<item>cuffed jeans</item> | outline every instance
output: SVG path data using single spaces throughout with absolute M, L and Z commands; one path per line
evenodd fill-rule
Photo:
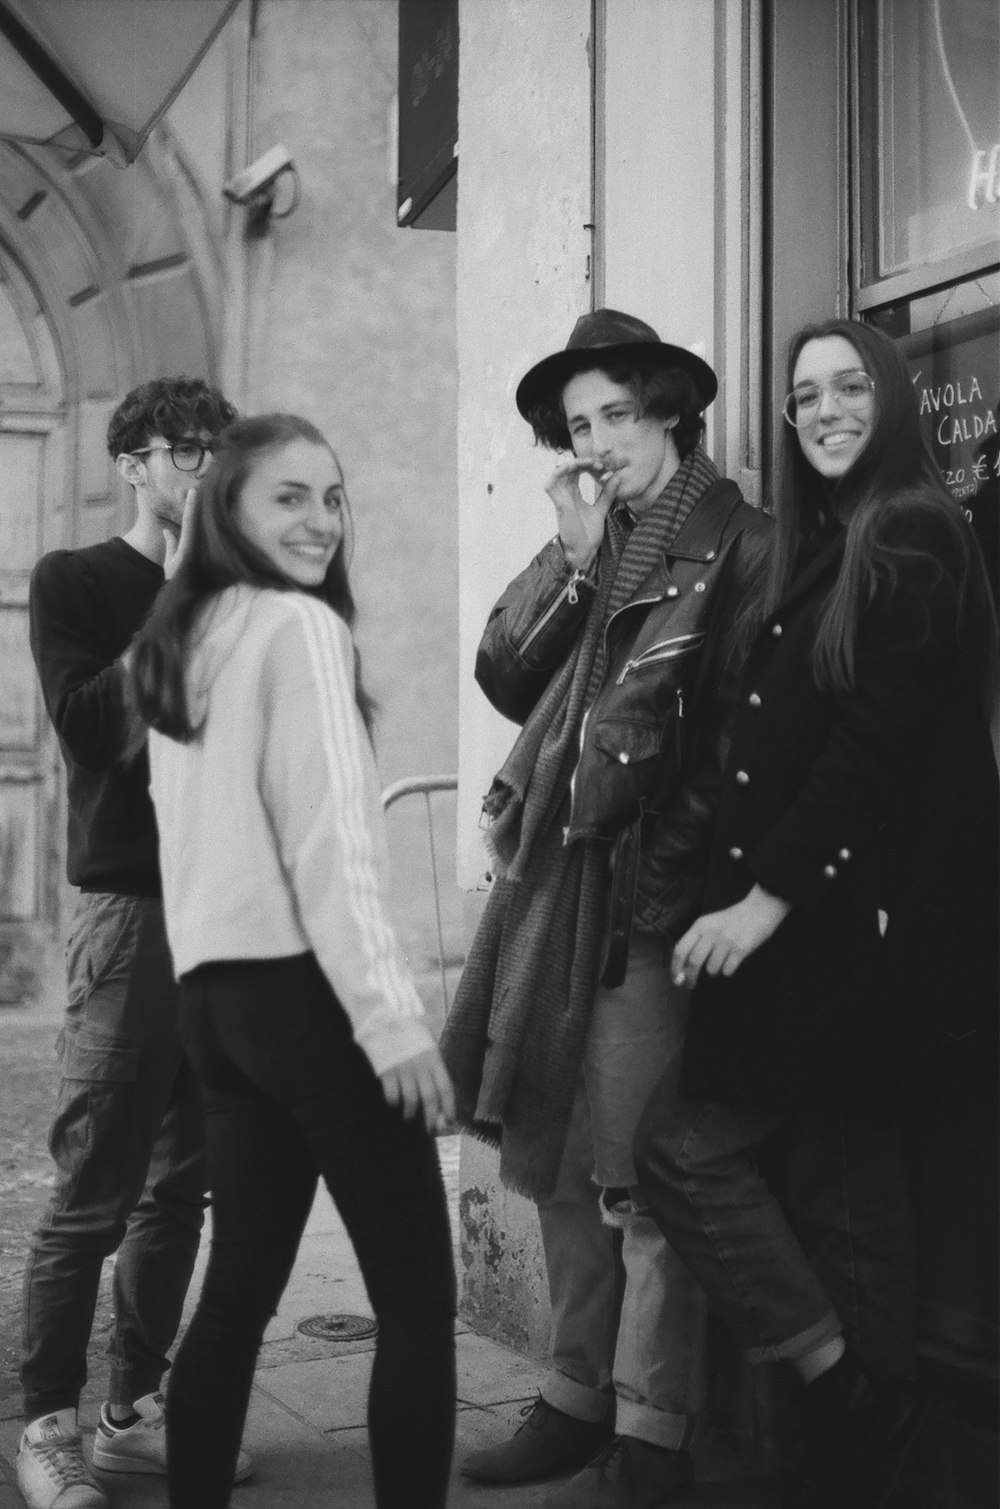
M 552 1371 L 541 1390 L 547 1403 L 579 1419 L 613 1423 L 617 1431 L 672 1450 L 685 1446 L 706 1397 L 706 1303 L 702 1292 L 654 1223 L 637 1189 L 632 1147 L 636 1125 L 652 1087 L 677 1083 L 687 995 L 673 984 L 669 971 L 670 945 L 660 937 L 634 936 L 625 983 L 614 990 L 598 990 L 581 1081 L 557 1186 L 551 1198 L 538 1206 L 552 1308 Z
M 86 892 L 80 896 L 67 951 L 68 1008 L 60 1041 L 62 1076 L 49 1147 L 56 1166 L 56 1185 L 30 1252 L 24 1280 L 22 1379 L 26 1420 L 77 1404 L 86 1379 L 86 1358 L 104 1258 L 117 1251 L 113 1285 L 114 1324 L 110 1340 L 110 1403 L 123 1407 L 160 1387 L 195 1261 L 205 1207 L 202 1120 L 196 1084 L 181 1047 L 177 1018 L 177 992 L 158 899 Z
M 891 1120 L 846 1109 L 794 1114 L 731 1104 L 677 1100 L 675 1083 L 663 1080 L 654 1093 L 638 1127 L 635 1149 L 639 1180 L 652 1214 L 708 1295 L 712 1308 L 727 1322 L 751 1361 L 796 1360 L 841 1333 L 870 1368 L 889 1377 L 909 1377 L 915 1361 L 916 1244 L 901 1139 Z M 780 1134 L 782 1176 L 773 1190 L 757 1166 L 763 1148 Z
M 448 1213 L 435 1145 L 420 1119 L 408 1120 L 387 1103 L 373 1069 L 354 1039 L 345 1013 L 312 955 L 205 965 L 182 980 L 183 1034 L 203 1089 L 213 1219 L 211 1253 L 196 1312 L 177 1353 L 167 1393 L 169 1500 L 178 1509 L 222 1509 L 229 1497 L 260 1342 L 289 1277 L 320 1175 L 324 1179 L 351 1238 L 379 1327 L 371 1378 L 368 1419 L 378 1509 L 442 1509 L 446 1495 L 455 1419 L 455 1280 Z

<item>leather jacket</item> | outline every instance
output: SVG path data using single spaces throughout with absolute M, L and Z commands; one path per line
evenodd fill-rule
M 717 589 L 737 572 L 744 535 L 757 535 L 768 525 L 764 516 L 744 502 L 735 484 L 722 478 L 703 494 L 673 541 L 631 599 L 613 615 L 606 628 L 608 654 L 603 681 L 583 721 L 566 841 L 587 837 L 612 839 L 639 814 L 665 810 L 673 801 L 683 769 L 685 700 L 716 603 Z M 523 723 L 570 648 L 588 613 L 597 578 L 569 568 L 557 539 L 549 543 L 507 589 L 491 612 L 477 655 L 475 678 L 494 707 L 515 722 Z

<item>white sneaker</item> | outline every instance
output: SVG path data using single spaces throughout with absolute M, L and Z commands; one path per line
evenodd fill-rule
M 153 1393 L 134 1401 L 132 1408 L 140 1418 L 127 1427 L 116 1426 L 109 1416 L 106 1403 L 102 1408 L 100 1422 L 95 1435 L 93 1453 L 93 1466 L 103 1472 L 166 1475 L 167 1460 L 164 1400 L 161 1394 Z M 252 1470 L 251 1458 L 241 1449 L 233 1482 L 241 1482 L 249 1476 Z
M 93 1477 L 86 1463 L 75 1408 L 66 1408 L 31 1422 L 23 1432 L 16 1462 L 16 1482 L 29 1509 L 108 1509 L 108 1499 Z

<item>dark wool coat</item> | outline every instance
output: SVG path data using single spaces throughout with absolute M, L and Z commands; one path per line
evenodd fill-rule
M 729 978 L 702 976 L 692 998 L 682 1090 L 697 1097 L 796 1107 L 845 1097 L 878 1106 L 915 1087 L 954 1051 L 992 1063 L 998 987 L 998 785 L 978 674 L 958 639 L 960 570 L 953 526 L 919 509 L 894 527 L 918 552 L 904 557 L 894 583 L 887 576 L 861 619 L 854 689 L 844 695 L 816 689 L 811 666 L 816 624 L 843 557 L 842 534 L 806 565 L 776 612 L 765 623 L 750 654 L 724 779 L 702 911 L 717 911 L 743 898 L 755 881 L 793 906 L 773 936 Z

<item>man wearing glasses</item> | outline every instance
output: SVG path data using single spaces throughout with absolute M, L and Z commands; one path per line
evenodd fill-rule
M 200 379 L 153 380 L 129 393 L 111 417 L 107 438 L 118 472 L 134 491 L 137 517 L 128 532 L 94 546 L 50 552 L 37 563 L 29 590 L 31 641 L 46 707 L 57 733 L 67 770 L 68 878 L 80 893 L 67 949 L 68 1006 L 60 1044 L 62 1080 L 49 1145 L 57 1168 L 51 1201 L 34 1238 L 24 1280 L 22 1384 L 26 1425 L 17 1461 L 17 1481 L 29 1509 L 104 1509 L 108 1501 L 83 1456 L 77 1413 L 103 1260 L 116 1252 L 109 1392 L 96 1433 L 93 1465 L 109 1472 L 166 1472 L 161 1384 L 196 1256 L 204 1211 L 201 1122 L 195 1085 L 179 1041 L 172 967 L 163 927 L 156 833 L 145 752 L 123 759 L 128 725 L 122 657 L 151 607 L 176 554 L 185 508 L 210 461 L 212 441 L 237 414 L 231 404 Z

